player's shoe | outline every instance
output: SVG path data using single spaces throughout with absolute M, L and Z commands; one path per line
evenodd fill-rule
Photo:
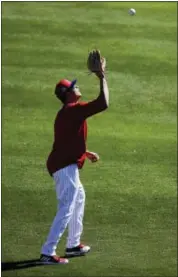
M 50 256 L 42 254 L 41 253 L 40 259 L 40 263 L 44 264 L 45 265 L 61 264 L 67 264 L 69 262 L 68 259 L 59 257 L 60 256 L 53 255 L 55 256 Z
M 83 256 L 90 251 L 90 247 L 86 245 L 81 244 L 76 247 L 70 248 L 66 248 L 65 255 L 67 257 Z

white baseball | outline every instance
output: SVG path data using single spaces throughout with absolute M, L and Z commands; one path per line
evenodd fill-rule
M 128 13 L 131 15 L 135 15 L 136 14 L 136 10 L 132 8 L 130 9 L 129 9 Z

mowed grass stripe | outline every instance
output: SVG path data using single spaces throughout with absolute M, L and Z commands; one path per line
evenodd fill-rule
M 160 113 L 160 119 L 165 117 L 166 115 L 173 118 L 176 119 L 176 78 L 172 77 L 169 82 L 168 78 L 160 77 L 156 78 L 150 77 L 150 82 L 148 83 L 140 77 L 129 74 L 111 73 L 111 77 L 109 81 L 111 94 L 110 98 L 112 107 L 111 114 L 115 112 L 115 117 L 124 119 L 123 117 L 127 118 L 132 110 L 133 119 L 138 117 L 140 115 L 146 114 L 150 111 L 150 121 L 154 120 L 153 113 L 156 117 Z M 43 75 L 43 69 L 36 69 L 35 66 L 25 69 L 21 72 L 19 67 L 17 68 L 12 66 L 8 69 L 3 66 L 2 75 L 9 74 L 11 71 L 11 78 L 13 78 L 13 83 L 7 79 L 3 79 L 2 83 L 4 84 L 6 93 L 3 95 L 3 99 L 6 99 L 5 106 L 9 106 L 7 101 L 13 100 L 13 104 L 23 101 L 26 108 L 31 104 L 24 101 L 25 99 L 32 98 L 38 94 L 39 98 L 36 99 L 32 105 L 34 105 L 35 101 L 43 103 L 44 108 L 48 106 L 43 100 L 42 95 L 53 95 L 54 87 L 56 82 L 59 78 L 57 68 L 48 69 Z M 92 77 L 87 77 L 87 75 L 82 69 L 79 73 L 79 84 L 84 93 L 83 99 L 87 99 L 89 100 L 97 96 L 99 88 L 95 78 L 93 79 L 93 83 L 90 88 L 85 86 L 85 83 L 92 81 Z M 17 88 L 19 92 L 23 97 L 19 99 L 13 91 Z M 71 69 L 70 76 L 77 76 L 77 70 L 73 71 Z M 55 104 L 55 97 L 48 99 Z M 28 82 L 28 77 L 32 78 L 32 82 Z M 117 83 L 117 88 L 112 84 Z M 112 104 L 114 99 L 115 101 L 114 105 Z M 61 74 L 65 74 L 60 70 Z M 107 116 L 111 116 L 109 112 Z M 141 116 L 139 120 L 142 120 Z

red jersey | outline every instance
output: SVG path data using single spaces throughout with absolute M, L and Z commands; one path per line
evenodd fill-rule
M 76 163 L 78 166 L 78 168 L 82 168 L 85 161 L 86 155 L 87 124 L 86 119 L 87 118 L 106 109 L 107 108 L 103 97 L 99 96 L 96 100 L 89 102 L 85 102 L 71 103 L 64 105 L 60 111 L 57 114 L 54 125 L 54 141 L 51 153 L 49 155 L 47 162 L 47 168 L 50 175 L 51 175 L 58 170 L 72 164 Z

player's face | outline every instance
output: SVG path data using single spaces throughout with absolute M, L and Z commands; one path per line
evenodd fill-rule
M 73 95 L 74 102 L 77 102 L 81 96 L 82 95 L 80 91 L 78 86 L 75 86 L 72 91 L 72 95 Z
M 82 95 L 79 89 L 79 87 L 75 86 L 72 90 L 68 92 L 68 102 L 77 102 L 81 96 Z
M 81 93 L 79 87 L 77 86 L 75 86 L 73 90 L 74 94 L 78 97 L 81 97 Z

